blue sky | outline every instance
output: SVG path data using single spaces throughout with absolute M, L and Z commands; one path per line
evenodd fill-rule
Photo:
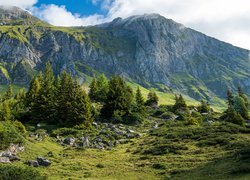
M 82 26 L 93 25 L 111 21 L 115 18 L 120 17 L 125 18 L 134 15 L 149 13 L 157 13 L 167 18 L 169 18 L 186 26 L 202 32 L 208 35 L 240 47 L 250 49 L 250 1 L 246 0 L 0 0 L 0 5 L 7 5 L 18 6 L 31 12 L 35 16 L 53 25 L 60 26 Z
M 60 6 L 64 5 L 68 11 L 72 12 L 74 14 L 76 13 L 81 15 L 84 16 L 85 16 L 97 13 L 100 14 L 104 14 L 107 12 L 103 10 L 102 10 L 100 6 L 100 3 L 93 4 L 91 0 L 40 0 L 34 5 L 38 7 L 42 5 L 43 4 L 54 4 Z

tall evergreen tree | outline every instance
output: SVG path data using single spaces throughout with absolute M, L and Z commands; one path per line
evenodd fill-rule
M 142 115 L 143 116 L 147 115 L 146 114 L 145 101 L 142 95 L 139 87 L 138 86 L 136 93 L 135 100 L 136 98 L 136 111 Z
M 201 113 L 209 113 L 211 108 L 210 109 L 209 103 L 204 101 L 205 100 L 201 100 L 201 102 L 199 106 L 198 107 L 198 111 Z
M 91 112 L 91 104 L 87 94 L 86 93 L 81 87 L 76 80 L 73 80 L 73 79 L 69 74 L 64 71 L 61 76 L 60 83 L 57 84 L 59 84 L 57 96 L 57 118 L 60 123 L 64 124 L 68 124 L 72 125 L 76 124 L 80 124 L 84 123 L 85 125 L 90 126 L 91 125 L 93 120 Z
M 234 100 L 234 107 L 235 111 L 241 115 L 244 119 L 248 119 L 249 118 L 248 115 L 248 110 L 246 106 L 246 102 L 245 101 L 241 96 L 237 95 Z
M 175 111 L 180 110 L 187 110 L 187 105 L 182 95 L 180 94 L 179 96 L 175 95 L 175 103 L 173 107 L 173 108 Z
M 132 89 L 129 86 L 128 87 L 122 77 L 117 76 L 113 76 L 115 77 L 112 77 L 109 83 L 109 91 L 107 95 L 107 99 L 101 111 L 102 116 L 107 117 L 105 118 L 110 118 L 115 114 L 121 116 L 121 117 L 129 114 L 131 110 L 133 98 L 133 93 Z
M 10 107 L 9 102 L 10 101 L 4 101 L 1 106 L 0 117 L 0 121 L 4 121 L 11 120 L 11 116 L 12 116 Z
M 158 104 L 159 99 L 157 95 L 154 91 L 150 91 L 148 94 L 147 100 L 145 104 L 148 106 L 157 106 Z
M 232 92 L 229 88 L 227 91 L 227 102 L 228 106 L 233 106 L 234 101 L 234 97 Z
M 98 101 L 97 94 L 98 90 L 97 83 L 97 79 L 94 77 L 89 87 L 90 88 L 89 93 L 89 95 L 90 99 L 94 101 Z
M 107 77 L 103 74 L 102 73 L 100 77 L 98 77 L 97 82 L 97 100 L 100 102 L 105 102 L 105 100 L 106 100 L 109 89 L 109 86 Z
M 97 79 L 94 77 L 90 85 L 89 98 L 90 96 L 91 100 L 93 100 L 99 102 L 105 102 L 105 101 L 107 97 L 108 89 L 109 91 L 108 81 L 105 75 L 103 73 L 102 75 L 97 78 Z
M 2 102 L 3 101 L 8 100 L 12 98 L 13 98 L 14 95 L 12 85 L 8 85 L 8 86 L 7 90 L 3 96 Z

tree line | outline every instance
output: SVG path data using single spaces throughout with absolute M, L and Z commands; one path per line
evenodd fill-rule
M 157 95 L 154 91 L 150 91 L 145 100 L 139 87 L 134 93 L 132 89 L 121 76 L 113 76 L 109 79 L 103 74 L 98 77 L 94 77 L 90 84 L 88 92 L 80 85 L 78 81 L 65 71 L 56 77 L 53 72 L 51 65 L 47 63 L 44 73 L 40 73 L 33 78 L 30 83 L 27 91 L 22 89 L 15 96 L 10 85 L 5 94 L 0 97 L 0 117 L 1 120 L 13 120 L 17 119 L 23 122 L 28 121 L 36 123 L 41 122 L 71 126 L 83 124 L 87 127 L 91 126 L 94 119 L 116 123 L 120 123 L 133 124 L 142 122 L 148 115 L 150 108 L 157 109 L 159 99 Z M 244 119 L 249 119 L 248 112 L 249 103 L 247 97 L 243 92 L 241 88 L 238 88 L 238 92 L 235 96 L 231 91 L 227 91 L 227 100 L 228 108 L 223 114 L 220 119 L 240 125 L 244 125 Z M 175 104 L 171 107 L 170 111 L 178 115 L 182 119 L 186 119 L 195 123 L 195 118 L 190 115 L 190 110 L 181 94 L 175 96 Z M 211 114 L 212 110 L 208 102 L 201 100 L 201 104 L 197 107 L 197 111 L 202 114 Z

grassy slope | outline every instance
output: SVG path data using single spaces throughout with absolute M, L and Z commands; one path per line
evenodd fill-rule
M 51 138 L 46 138 L 44 141 L 38 142 L 31 138 L 26 143 L 26 148 L 25 152 L 20 154 L 22 161 L 15 164 L 25 166 L 23 162 L 41 156 L 48 158 L 53 162 L 51 166 L 46 168 L 41 167 L 37 168 L 43 175 L 47 175 L 51 179 L 141 179 L 145 180 L 164 179 L 221 179 L 250 179 L 250 170 L 249 166 L 250 160 L 249 155 L 240 152 L 244 150 L 250 149 L 250 142 L 249 129 L 241 128 L 235 125 L 216 123 L 212 125 L 196 126 L 188 126 L 182 122 L 170 122 L 166 123 L 160 119 L 152 119 L 136 129 L 142 133 L 142 137 L 138 139 L 134 139 L 131 143 L 120 145 L 111 150 L 102 150 L 88 149 L 86 150 L 60 146 Z M 158 129 L 151 129 L 152 125 L 157 121 L 160 125 Z

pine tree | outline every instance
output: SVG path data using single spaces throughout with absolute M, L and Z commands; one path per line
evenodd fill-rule
M 95 76 L 93 79 L 90 85 L 89 98 L 90 96 L 91 100 L 104 103 L 107 97 L 107 94 L 109 89 L 108 85 L 108 81 L 105 75 L 103 73 L 101 76 L 96 79 Z
M 145 102 L 140 90 L 140 89 L 138 86 L 136 93 L 135 100 L 136 98 L 136 111 L 139 113 L 143 116 L 147 115 L 146 114 Z
M 173 107 L 173 108 L 175 111 L 180 110 L 187 110 L 187 105 L 182 95 L 180 93 L 179 98 L 176 94 L 175 97 L 175 103 Z
M 97 83 L 97 100 L 100 102 L 105 102 L 105 100 L 106 100 L 109 89 L 109 86 L 107 77 L 103 74 L 99 77 L 98 76 Z
M 76 80 L 73 80 L 71 76 L 66 72 L 64 71 L 61 76 L 60 81 L 60 82 L 56 83 L 60 85 L 58 87 L 57 98 L 57 118 L 59 122 L 63 124 L 67 124 L 71 125 L 80 124 L 84 123 L 87 127 L 91 125 L 93 120 L 91 110 L 91 104 L 88 96 L 84 90 L 81 87 Z
M 55 80 L 52 68 L 50 63 L 47 63 L 46 65 L 45 72 L 43 78 L 43 82 L 39 93 L 38 100 L 40 104 L 39 109 L 39 115 L 43 121 L 48 122 L 53 122 L 55 119 L 56 110 L 55 109 Z
M 102 116 L 106 117 L 107 118 L 111 118 L 114 114 L 118 115 L 122 117 L 127 115 L 130 113 L 132 105 L 133 99 L 133 93 L 132 89 L 129 86 L 128 87 L 122 77 L 117 76 L 113 76 L 115 77 L 112 77 L 109 83 L 109 91 L 107 95 L 107 99 L 101 111 Z
M 234 100 L 234 106 L 233 106 L 236 112 L 239 113 L 242 117 L 242 118 L 246 119 L 250 118 L 248 116 L 248 109 L 247 109 L 245 101 L 241 96 L 237 95 Z
M 248 109 L 249 107 L 249 103 L 248 98 L 244 93 L 241 87 L 239 85 L 238 90 L 238 95 L 244 100 L 246 108 Z
M 199 107 L 198 106 L 198 111 L 201 113 L 209 113 L 211 108 L 210 107 L 207 101 L 206 103 L 204 100 L 201 100 L 201 103 Z
M 8 101 L 6 101 L 2 103 L 0 114 L 0 121 L 6 121 L 11 120 L 11 115 L 12 117 L 11 112 L 10 106 Z
M 228 106 L 233 106 L 234 100 L 234 98 L 231 90 L 229 88 L 227 91 L 227 102 L 228 100 L 227 104 L 228 102 Z
M 225 121 L 229 122 L 243 126 L 244 126 L 244 121 L 241 115 L 235 111 L 235 109 L 231 106 L 229 106 L 229 107 L 226 111 Z
M 157 95 L 154 91 L 150 91 L 147 98 L 146 105 L 149 106 L 157 106 L 158 104 L 159 99 Z
M 89 96 L 92 101 L 98 101 L 97 93 L 98 91 L 97 83 L 97 79 L 94 77 L 89 87 L 89 89 L 90 87 Z
M 14 95 L 12 85 L 9 85 L 7 90 L 3 96 L 2 102 L 6 100 L 8 100 L 14 97 L 12 96 Z

